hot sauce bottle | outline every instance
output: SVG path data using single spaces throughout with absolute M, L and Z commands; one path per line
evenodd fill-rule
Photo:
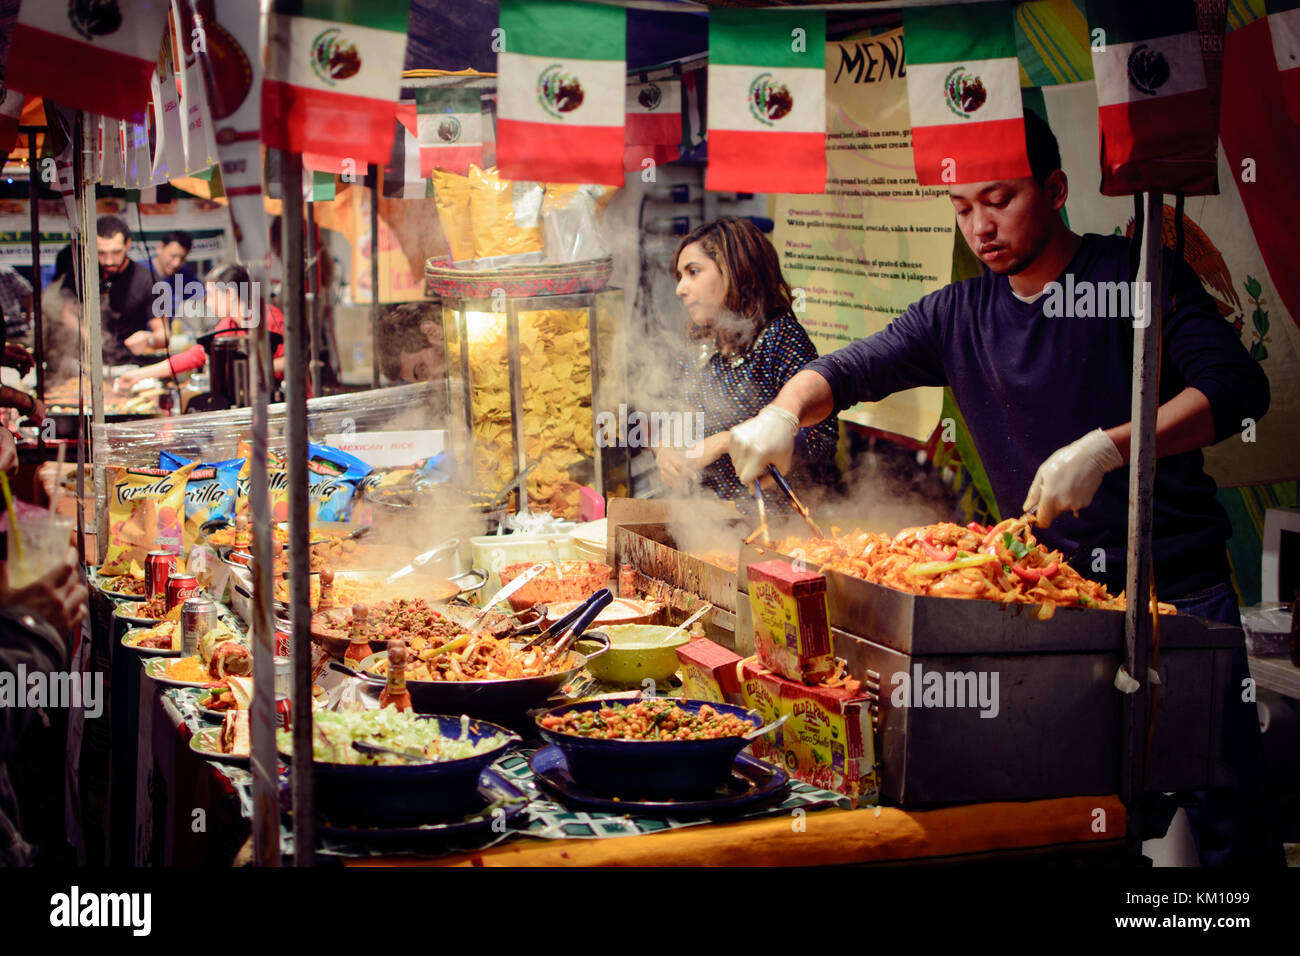
M 331 569 L 326 569 L 321 571 L 320 578 L 320 592 L 317 606 L 318 610 L 328 610 L 334 607 L 333 595 L 334 573 Z
M 352 620 L 350 630 L 350 643 L 344 655 L 344 662 L 356 667 L 371 654 L 369 639 L 368 612 L 367 605 L 358 603 L 352 607 Z
M 406 684 L 405 671 L 407 660 L 407 648 L 404 642 L 398 639 L 388 641 L 388 664 L 387 683 L 379 698 L 381 708 L 391 705 L 400 711 L 412 709 L 412 701 Z

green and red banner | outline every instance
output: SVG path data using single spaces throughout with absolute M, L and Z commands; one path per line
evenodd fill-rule
M 682 83 L 678 78 L 628 84 L 625 105 L 626 119 L 624 135 L 624 171 L 639 171 L 649 167 L 646 160 L 657 166 L 679 158 L 682 139 Z
M 708 145 L 707 189 L 740 192 L 825 193 L 826 180 L 825 14 L 821 11 L 711 9 L 709 20 L 709 55 L 707 99 Z
M 70 107 L 116 118 L 142 120 L 149 99 L 151 78 L 164 32 L 169 5 L 167 0 L 122 0 L 108 4 L 59 2 L 55 0 L 24 0 L 10 39 L 4 83 Z
M 359 163 L 385 164 L 389 158 L 406 48 L 409 0 L 273 0 L 267 24 L 267 55 L 261 102 L 262 142 L 271 147 L 297 152 L 349 158 Z
M 500 0 L 501 50 L 498 55 L 497 163 L 501 179 L 623 185 L 624 91 L 626 80 L 626 10 L 601 4 L 555 0 Z
M 422 177 L 429 178 L 434 168 L 467 176 L 470 164 L 483 167 L 483 116 L 480 90 L 474 89 L 451 89 L 423 88 L 416 91 L 415 100 L 417 105 L 419 162 Z
M 1300 0 L 1266 0 L 1267 17 L 1279 79 L 1290 118 L 1294 123 L 1300 123 Z
M 1004 2 L 904 10 L 904 41 L 906 45 L 908 97 L 911 117 L 915 169 L 920 185 L 942 185 L 1022 178 L 1031 174 L 1026 151 L 1014 25 L 1009 7 Z
M 1114 196 L 1146 191 L 1199 195 L 1217 193 L 1217 131 L 1215 105 L 1207 83 L 1194 0 L 1172 0 L 1159 4 L 1144 4 L 1126 0 L 1089 0 L 1087 7 L 1089 31 L 1100 40 L 1091 46 L 1099 109 L 1101 193 Z

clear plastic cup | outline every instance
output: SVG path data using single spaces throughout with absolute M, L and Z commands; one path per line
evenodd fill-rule
M 25 587 L 47 574 L 64 560 L 71 541 L 71 536 L 75 527 L 75 520 L 69 516 L 47 514 L 42 518 L 27 516 L 19 522 L 18 532 L 21 537 L 22 552 L 20 557 L 12 528 L 8 535 L 6 566 L 8 585 L 14 589 Z

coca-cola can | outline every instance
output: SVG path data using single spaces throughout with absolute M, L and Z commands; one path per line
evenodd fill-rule
M 288 658 L 290 654 L 292 631 L 292 623 L 277 618 L 275 626 L 275 636 L 276 640 L 275 651 L 276 659 Z
M 193 597 L 185 600 L 182 605 L 181 614 L 182 656 L 192 656 L 197 654 L 201 637 L 217 626 L 218 620 L 217 606 L 211 599 Z
M 282 694 L 277 694 L 275 700 L 276 722 L 278 727 L 285 730 L 291 730 L 292 708 L 289 696 Z
M 200 590 L 197 577 L 193 574 L 172 572 L 167 579 L 165 594 L 165 609 L 169 611 L 189 598 L 196 596 Z
M 145 601 L 150 601 L 160 594 L 165 594 L 168 579 L 175 569 L 177 562 L 177 555 L 173 552 L 161 550 L 147 552 L 145 563 Z
M 292 662 L 291 658 L 278 656 L 273 658 L 274 672 L 274 692 L 278 695 L 290 695 L 292 691 Z

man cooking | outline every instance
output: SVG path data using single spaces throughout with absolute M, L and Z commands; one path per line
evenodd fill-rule
M 96 237 L 101 286 L 100 296 L 103 338 L 103 359 L 106 366 L 133 364 L 136 356 L 165 344 L 163 320 L 154 316 L 153 280 L 147 267 L 129 258 L 130 237 L 126 224 L 119 216 L 107 215 L 99 218 Z
M 856 403 L 917 386 L 951 386 L 1004 517 L 1037 508 L 1040 540 L 1062 551 L 1080 573 L 1099 579 L 1115 593 L 1124 589 L 1134 314 L 1083 317 L 1046 308 L 1054 282 L 1109 291 L 1102 283 L 1131 283 L 1136 260 L 1128 238 L 1073 233 L 1060 216 L 1069 191 L 1055 138 L 1044 121 L 1027 111 L 1024 125 L 1032 177 L 952 186 L 949 192 L 963 237 L 987 268 L 980 277 L 947 286 L 919 300 L 883 331 L 807 364 L 758 415 L 733 429 L 728 449 L 742 481 L 750 482 L 770 463 L 787 466 L 796 432 Z M 1166 253 L 1163 271 L 1163 321 L 1152 544 L 1157 595 L 1186 613 L 1239 625 L 1225 547 L 1230 527 L 1203 466 L 1202 447 L 1232 438 L 1267 412 L 1269 383 L 1189 268 Z M 1231 798 L 1227 809 L 1219 805 L 1188 812 L 1204 862 L 1281 861 L 1280 846 L 1250 829 L 1252 813 Z M 1259 748 L 1258 725 L 1253 704 L 1233 708 L 1244 747 Z

